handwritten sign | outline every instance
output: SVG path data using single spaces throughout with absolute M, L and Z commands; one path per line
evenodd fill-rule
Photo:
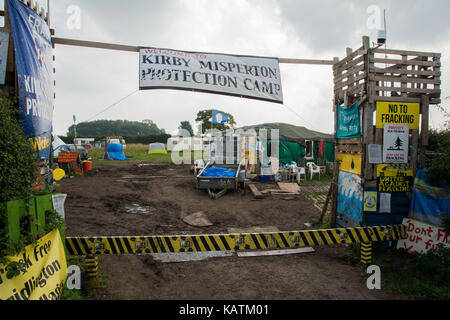
M 239 56 L 224 54 L 205 53 L 153 48 L 140 48 L 140 56 L 139 85 L 140 89 L 176 89 L 223 94 L 264 100 L 279 103 L 283 103 L 282 85 L 278 59 L 249 56 Z
M 77 153 L 75 152 L 60 152 L 58 155 L 58 162 L 61 163 L 73 163 L 77 161 Z
M 387 193 L 404 192 L 410 192 L 413 185 L 413 172 L 411 168 L 410 164 L 378 164 L 377 167 L 377 184 L 379 192 Z
M 408 125 L 411 130 L 419 130 L 419 122 L 420 104 L 418 103 L 387 102 L 376 102 L 376 127 L 382 129 L 384 126 L 384 124 L 403 124 Z
M 404 249 L 411 253 L 417 252 L 418 253 L 425 253 L 432 249 L 438 249 L 440 244 L 448 248 L 450 247 L 450 234 L 445 233 L 444 229 L 414 219 L 408 218 L 404 218 L 403 223 L 407 229 L 407 239 L 399 240 L 397 244 L 397 249 Z
M 67 276 L 67 265 L 65 251 L 60 234 L 58 230 L 54 230 L 39 240 L 34 244 L 27 246 L 24 251 L 17 255 L 12 257 L 8 257 L 10 261 L 23 263 L 27 271 L 11 279 L 6 278 L 5 265 L 0 265 L 0 300 L 56 300 L 60 298 L 62 294 Z

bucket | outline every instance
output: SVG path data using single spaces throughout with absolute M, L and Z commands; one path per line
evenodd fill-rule
M 84 161 L 83 163 L 83 167 L 85 172 L 90 171 L 92 168 L 92 162 L 90 161 Z

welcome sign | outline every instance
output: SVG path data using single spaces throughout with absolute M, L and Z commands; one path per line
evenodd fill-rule
M 278 59 L 249 56 L 241 56 L 221 54 L 191 52 L 153 48 L 140 48 L 140 69 L 139 82 L 140 90 L 149 89 L 177 89 L 222 94 L 264 100 L 279 103 L 283 103 L 282 85 Z

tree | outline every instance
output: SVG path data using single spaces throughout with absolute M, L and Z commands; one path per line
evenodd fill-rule
M 190 136 L 194 136 L 193 128 L 192 127 L 189 121 L 184 121 L 180 122 L 180 127 L 179 125 L 178 129 L 183 129 L 189 132 Z
M 202 133 L 205 133 L 205 131 L 212 128 L 212 119 L 213 111 L 215 110 L 229 116 L 228 120 L 225 123 L 221 124 L 214 124 L 213 128 L 219 130 L 225 130 L 233 128 L 236 123 L 233 116 L 231 114 L 215 109 L 208 109 L 206 110 L 198 111 L 196 120 L 197 122 L 201 122 L 202 126 Z
M 151 120 L 143 120 L 142 122 L 122 120 L 97 120 L 90 122 L 83 122 L 77 125 L 77 136 L 81 137 L 118 136 L 131 136 L 154 135 L 164 134 L 166 132 L 160 128 Z M 68 136 L 74 136 L 74 124 L 68 130 Z

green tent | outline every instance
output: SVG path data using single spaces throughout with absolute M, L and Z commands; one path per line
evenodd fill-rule
M 293 161 L 298 162 L 306 156 L 305 140 L 309 140 L 314 141 L 314 146 L 313 150 L 314 162 L 317 163 L 319 150 L 321 141 L 323 141 L 323 150 L 324 158 L 329 162 L 334 162 L 334 135 L 323 133 L 305 128 L 305 127 L 282 123 L 266 123 L 257 125 L 243 127 L 238 129 L 245 131 L 254 130 L 257 132 L 262 129 L 267 129 L 268 138 L 270 141 L 270 129 L 275 129 L 279 130 L 280 145 L 279 146 L 279 163 L 289 163 Z M 271 154 L 270 147 L 270 143 L 266 143 L 268 149 L 263 158 L 263 163 L 267 164 L 268 161 L 267 154 Z

